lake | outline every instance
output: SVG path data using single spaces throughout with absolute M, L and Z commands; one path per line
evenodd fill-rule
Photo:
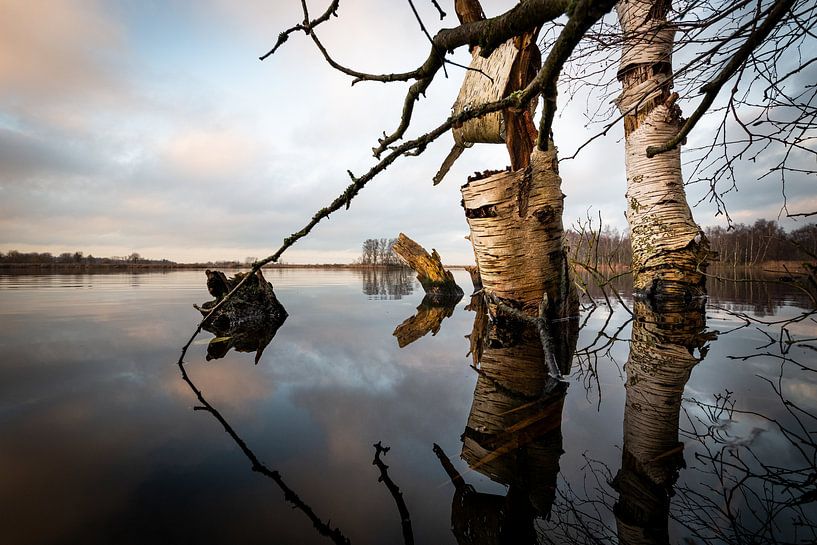
M 402 543 L 404 535 L 396 501 L 373 462 L 376 442 L 391 448 L 379 456 L 405 501 L 415 543 L 813 543 L 817 536 L 817 322 L 805 295 L 777 284 L 712 282 L 705 315 L 683 309 L 653 310 L 624 294 L 622 302 L 583 308 L 578 338 L 564 382 L 554 385 L 534 351 L 486 343 L 471 355 L 476 308 L 467 295 L 451 311 L 417 310 L 424 294 L 412 275 L 359 270 L 273 269 L 265 273 L 290 316 L 262 350 L 201 332 L 179 366 L 176 361 L 201 316 L 191 306 L 209 300 L 203 271 L 131 274 L 0 275 L 0 504 L 2 508 L 2 544 L 80 543 L 331 543 L 304 511 L 358 544 Z M 471 286 L 466 271 L 456 270 L 457 282 L 468 292 Z M 395 329 L 418 311 L 420 315 L 395 337 Z M 420 335 L 418 322 L 438 331 Z

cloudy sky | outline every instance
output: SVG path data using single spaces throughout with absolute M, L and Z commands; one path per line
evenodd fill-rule
M 81 251 L 99 256 L 139 254 L 180 261 L 258 258 L 273 253 L 285 236 L 301 228 L 317 209 L 329 203 L 348 184 L 347 168 L 360 175 L 374 163 L 370 151 L 380 133 L 396 128 L 406 84 L 361 83 L 351 88 L 349 78 L 331 70 L 304 36 L 296 35 L 272 58 L 262 63 L 256 58 L 270 47 L 279 31 L 301 20 L 299 0 L 102 1 L 86 0 L 0 0 L 0 251 Z M 470 263 L 473 254 L 463 238 L 467 232 L 458 189 L 470 172 L 507 165 L 504 146 L 476 146 L 468 150 L 438 188 L 429 182 L 453 142 L 449 134 L 420 157 L 401 159 L 360 193 L 349 210 L 336 213 L 284 255 L 287 262 L 348 262 L 358 256 L 364 238 L 396 236 L 401 230 L 427 247 L 437 248 L 447 263 Z M 340 17 L 321 27 L 320 36 L 342 63 L 370 72 L 394 72 L 417 67 L 429 48 L 404 0 L 347 0 L 341 3 Z M 584 148 L 578 159 L 562 162 L 567 224 L 601 210 L 606 223 L 622 229 L 625 185 L 620 129 Z M 748 223 L 759 217 L 777 218 L 783 200 L 776 180 L 754 181 L 764 161 L 746 167 L 738 190 L 725 196 L 734 220 Z M 443 121 L 453 103 L 462 77 L 461 69 L 449 68 L 450 79 L 437 78 L 417 110 L 415 135 Z M 595 131 L 585 126 L 584 101 L 574 100 L 561 113 L 554 128 L 561 155 L 568 156 Z M 817 208 L 813 180 L 792 179 L 786 189 L 798 212 Z M 441 24 L 427 1 L 418 3 L 432 31 L 455 22 L 452 14 Z M 706 201 L 694 210 L 701 225 L 723 224 Z M 510 0 L 483 3 L 491 16 L 514 4 Z M 703 188 L 689 187 L 692 202 L 703 196 Z M 704 125 L 689 143 L 706 141 Z M 458 59 L 467 63 L 467 52 L 460 52 Z

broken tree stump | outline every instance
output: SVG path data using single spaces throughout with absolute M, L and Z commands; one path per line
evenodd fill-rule
M 460 299 L 464 294 L 463 290 L 457 285 L 451 272 L 445 269 L 442 264 L 439 256 L 435 250 L 430 254 L 421 246 L 401 232 L 393 248 L 395 253 L 414 270 L 418 273 L 417 277 L 426 293 L 435 301 L 443 303 L 449 299 L 455 298 Z
M 275 295 L 272 284 L 265 279 L 262 273 L 259 269 L 215 312 L 204 328 L 222 337 L 243 335 L 250 331 L 269 331 L 274 326 L 275 331 L 282 324 L 288 315 L 286 311 Z M 238 273 L 232 278 L 228 278 L 223 272 L 206 270 L 208 291 L 216 298 L 199 306 L 193 305 L 204 316 L 208 315 L 212 309 L 250 273 Z

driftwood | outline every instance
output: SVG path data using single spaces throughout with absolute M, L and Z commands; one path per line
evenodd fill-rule
M 436 301 L 434 297 L 426 295 L 418 307 L 415 315 L 407 319 L 394 330 L 393 335 L 397 338 L 399 347 L 402 348 L 412 343 L 430 332 L 435 335 L 439 332 L 442 321 L 452 315 L 457 303 L 461 300 L 462 296 L 448 298 L 443 305 Z
M 421 246 L 401 232 L 393 248 L 395 253 L 414 270 L 418 273 L 417 277 L 426 293 L 432 299 L 428 301 L 446 305 L 452 299 L 459 300 L 464 294 L 463 290 L 457 285 L 451 272 L 445 269 L 442 264 L 439 256 L 435 250 L 430 254 Z
M 208 360 L 224 357 L 231 348 L 241 352 L 256 352 L 255 362 L 258 363 L 260 356 L 288 315 L 282 304 L 278 300 L 271 285 L 259 270 L 242 284 L 238 291 L 217 310 L 209 321 L 202 325 L 203 329 L 217 336 L 209 343 L 207 356 Z M 216 298 L 199 306 L 193 305 L 204 316 L 250 273 L 238 273 L 232 278 L 228 278 L 223 272 L 207 270 L 207 285 L 209 293 Z

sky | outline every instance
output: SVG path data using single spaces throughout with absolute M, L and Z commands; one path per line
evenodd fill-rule
M 0 251 L 81 252 L 101 256 L 138 254 L 184 262 L 263 257 L 274 252 L 287 235 L 302 228 L 317 210 L 330 202 L 349 184 L 347 169 L 360 176 L 376 162 L 370 151 L 382 133 L 396 128 L 407 84 L 360 83 L 352 87 L 350 78 L 329 68 L 308 38 L 297 33 L 273 56 L 261 63 L 257 58 L 272 46 L 280 31 L 302 20 L 299 0 L 206 0 L 190 1 L 0 0 Z M 431 145 L 423 156 L 399 159 L 355 197 L 350 209 L 335 213 L 284 254 L 283 261 L 293 263 L 346 263 L 358 257 L 365 238 L 392 238 L 402 231 L 427 248 L 436 248 L 447 264 L 473 262 L 459 189 L 470 173 L 509 164 L 504 145 L 478 145 L 466 151 L 439 187 L 430 182 L 453 142 L 450 133 Z M 393 72 L 414 69 L 425 59 L 429 47 L 406 2 L 395 0 L 342 0 L 339 17 L 320 27 L 319 35 L 339 62 L 367 72 Z M 560 165 L 565 199 L 565 225 L 601 213 L 605 224 L 624 230 L 625 184 L 621 127 L 617 127 Z M 739 189 L 724 196 L 732 218 L 740 223 L 779 216 L 783 200 L 778 180 L 755 181 L 770 157 L 741 167 Z M 438 77 L 417 107 L 412 135 L 420 134 L 446 119 L 458 91 L 463 70 L 449 66 L 449 78 Z M 553 129 L 561 156 L 567 157 L 600 128 L 587 126 L 582 96 L 561 109 Z M 787 194 L 793 212 L 817 210 L 814 179 L 788 179 Z M 441 23 L 429 2 L 415 1 L 431 31 L 456 24 L 453 12 Z M 704 201 L 692 210 L 700 225 L 726 225 L 711 204 Z M 488 16 L 500 14 L 514 1 L 483 2 Z M 690 145 L 706 141 L 712 129 L 703 123 L 690 137 Z M 691 204 L 704 197 L 704 187 L 688 186 Z M 469 57 L 464 49 L 453 58 L 467 64 Z M 324 9 L 324 3 L 311 3 L 313 15 Z M 787 229 L 804 224 L 783 219 Z

